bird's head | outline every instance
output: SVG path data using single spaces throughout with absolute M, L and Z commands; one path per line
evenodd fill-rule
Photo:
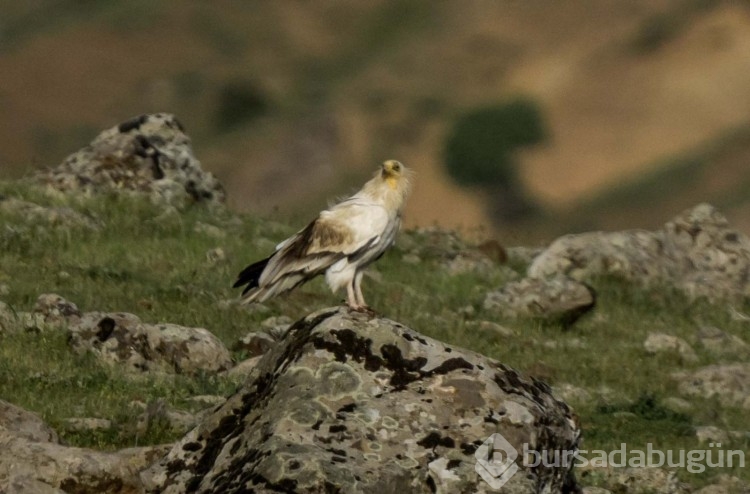
M 409 193 L 413 172 L 399 161 L 393 160 L 387 160 L 378 168 L 371 180 L 366 183 L 358 194 L 362 194 L 375 200 L 385 202 L 386 208 L 395 211 L 400 211 L 404 204 L 406 197 Z
M 386 160 L 381 166 L 381 171 L 380 173 L 382 178 L 388 185 L 392 189 L 396 189 L 401 181 L 407 181 L 410 175 L 410 171 L 401 162 L 394 160 Z

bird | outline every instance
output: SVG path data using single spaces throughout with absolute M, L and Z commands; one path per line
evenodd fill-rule
M 410 189 L 413 172 L 399 161 L 387 160 L 380 165 L 374 175 L 358 192 L 323 211 L 304 228 L 277 245 L 274 252 L 266 258 L 249 265 L 239 273 L 233 288 L 244 287 L 241 298 L 242 303 L 261 302 L 290 291 L 324 272 L 327 284 L 334 293 L 346 288 L 346 305 L 353 310 L 363 312 L 373 312 L 366 303 L 361 288 L 361 284 L 365 268 L 380 258 L 389 247 L 393 245 L 401 223 L 402 212 Z

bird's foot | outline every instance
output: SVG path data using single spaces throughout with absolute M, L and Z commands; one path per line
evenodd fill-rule
M 369 315 L 369 316 L 374 317 L 377 313 L 367 305 L 349 305 L 349 304 L 347 305 L 350 311 L 357 312 Z

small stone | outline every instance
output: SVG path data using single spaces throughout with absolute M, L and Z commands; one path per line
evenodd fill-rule
M 261 327 L 265 329 L 271 329 L 275 328 L 279 326 L 283 326 L 287 327 L 291 325 L 293 321 L 290 317 L 282 315 L 280 316 L 273 316 L 266 319 L 261 322 Z
M 704 326 L 699 329 L 696 336 L 701 345 L 715 355 L 737 355 L 745 353 L 750 353 L 750 346 L 740 338 L 736 336 L 723 331 L 718 328 L 709 326 Z
M 677 397 L 667 397 L 661 402 L 665 407 L 673 411 L 677 412 L 684 413 L 692 411 L 694 407 L 691 402 L 681 398 Z
M 489 332 L 493 332 L 501 336 L 506 337 L 512 337 L 517 335 L 516 331 L 507 327 L 491 321 L 481 320 L 476 324 L 477 328 L 481 331 Z
M 591 393 L 585 389 L 573 385 L 569 383 L 563 383 L 552 387 L 553 394 L 567 403 L 574 402 L 582 403 L 591 400 Z
M 112 428 L 112 423 L 109 419 L 95 418 L 68 418 L 63 420 L 66 430 L 73 432 L 87 432 L 109 430 Z
M 694 351 L 686 341 L 678 337 L 662 333 L 655 332 L 649 334 L 647 338 L 644 342 L 644 348 L 649 354 L 666 353 L 675 353 L 688 362 L 696 362 L 698 358 Z
M 44 319 L 45 323 L 52 325 L 70 321 L 78 320 L 82 314 L 78 307 L 73 303 L 68 301 L 59 295 L 54 294 L 43 294 L 39 296 L 33 309 L 33 313 L 42 315 Z
M 224 396 L 212 395 L 199 395 L 188 398 L 187 401 L 201 407 L 214 407 L 222 404 L 228 399 Z
M 729 438 L 729 434 L 725 431 L 715 426 L 695 426 L 695 435 L 700 443 L 705 443 L 710 442 L 715 443 L 728 442 Z
M 0 301 L 0 332 L 4 332 L 7 333 L 11 332 L 17 328 L 18 324 L 16 316 L 10 307 L 4 302 Z
M 421 263 L 422 259 L 416 254 L 412 253 L 409 253 L 402 256 L 402 262 L 409 264 L 415 265 Z
M 611 491 L 600 487 L 591 486 L 587 486 L 582 489 L 582 494 L 612 494 Z
M 256 367 L 257 367 L 263 356 L 259 355 L 254 357 L 243 360 L 227 371 L 225 371 L 225 374 L 230 377 L 245 377 L 249 376 Z
M 682 394 L 690 396 L 700 396 L 706 398 L 716 397 L 723 405 L 740 406 L 750 410 L 750 363 L 733 363 L 731 364 L 720 364 L 703 367 L 693 371 L 676 372 L 671 374 L 672 379 L 677 380 L 679 390 Z
M 194 230 L 196 233 L 203 234 L 210 237 L 218 239 L 222 239 L 226 237 L 226 232 L 220 228 L 206 223 L 201 222 L 197 222 L 194 227 Z
M 10 286 L 4 283 L 0 283 L 0 297 L 4 297 L 10 294 Z
M 216 264 L 224 262 L 228 259 L 225 252 L 222 248 L 218 247 L 210 250 L 206 252 L 206 260 L 211 264 Z
M 248 358 L 265 354 L 267 352 L 277 344 L 276 340 L 268 334 L 264 332 L 251 332 L 238 341 L 232 348 L 235 351 L 243 351 Z

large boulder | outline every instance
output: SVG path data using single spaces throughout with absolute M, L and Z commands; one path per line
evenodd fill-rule
M 169 451 L 167 446 L 161 446 L 127 449 L 117 452 L 100 452 L 84 448 L 70 447 L 60 444 L 57 433 L 43 422 L 37 415 L 0 399 L 0 492 L 37 494 L 71 492 L 82 494 L 128 494 L 144 491 L 138 473 Z
M 44 442 L 51 442 L 55 443 L 59 442 L 59 438 L 56 432 L 51 428 L 37 415 L 24 409 L 0 399 L 0 429 L 31 441 Z
M 165 446 L 134 448 L 113 452 L 101 452 L 84 448 L 69 447 L 52 442 L 37 441 L 16 433 L 0 428 L 0 492 L 24 492 L 33 493 L 62 492 L 82 494 L 130 494 L 144 491 L 138 473 L 167 451 Z
M 700 204 L 669 221 L 660 231 L 592 232 L 561 237 L 535 258 L 528 270 L 528 277 L 541 278 L 562 275 L 581 281 L 591 280 L 601 275 L 614 275 L 640 284 L 672 286 L 693 298 L 705 297 L 711 300 L 750 296 L 750 238 L 731 228 L 726 218 L 710 204 Z
M 195 202 L 222 204 L 225 200 L 225 191 L 214 175 L 204 171 L 193 153 L 190 141 L 179 121 L 172 114 L 158 113 L 139 116 L 102 132 L 87 146 L 67 157 L 61 165 L 37 174 L 34 180 L 61 191 L 83 191 L 90 193 L 126 191 L 145 194 L 158 202 L 164 202 L 180 207 Z
M 525 278 L 519 281 L 510 282 L 497 291 L 489 292 L 486 296 L 483 304 L 485 309 L 498 312 L 507 317 L 531 317 L 550 322 L 558 322 L 564 325 L 571 325 L 579 318 L 595 306 L 595 293 L 591 288 L 584 284 L 563 276 L 549 278 Z
M 684 395 L 718 399 L 718 401 L 727 406 L 738 406 L 750 411 L 750 363 L 733 363 L 731 364 L 716 364 L 707 366 L 691 371 L 674 372 L 671 377 L 677 381 L 679 391 Z
M 560 492 L 575 486 L 569 467 L 527 466 L 521 457 L 525 444 L 529 451 L 568 451 L 575 450 L 580 432 L 574 415 L 567 405 L 553 397 L 548 386 L 484 356 L 434 340 L 390 320 L 370 317 L 341 308 L 323 310 L 297 322 L 251 373 L 244 387 L 185 437 L 160 462 L 141 474 L 148 492 L 171 493 L 194 492 L 340 492 L 344 493 L 427 492 L 495 492 L 486 479 L 497 481 L 500 474 L 487 460 L 491 447 L 506 444 L 505 459 L 518 454 L 512 476 L 503 478 L 505 492 Z
M 132 370 L 141 371 L 158 371 L 184 373 L 194 373 L 202 371 L 216 372 L 228 369 L 233 365 L 230 352 L 218 338 L 204 328 L 191 328 L 168 323 L 152 324 L 143 323 L 137 316 L 127 313 L 110 313 L 88 312 L 70 323 L 67 329 L 70 335 L 69 342 L 76 351 L 93 353 L 106 362 L 116 364 L 123 364 Z

